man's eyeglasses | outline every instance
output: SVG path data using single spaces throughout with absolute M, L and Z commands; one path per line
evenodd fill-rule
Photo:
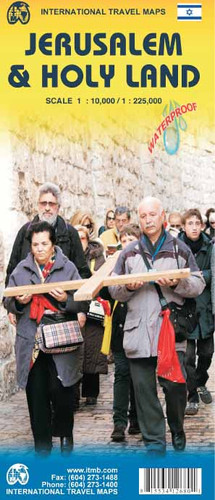
M 172 224 L 170 225 L 172 229 L 173 228 L 180 229 L 181 227 L 181 225 L 179 224 Z
M 93 224 L 91 223 L 87 224 L 81 224 L 88 229 L 91 229 L 93 226 Z
M 44 201 L 40 202 L 39 203 L 40 206 L 46 208 L 44 207 L 48 206 L 52 208 L 57 206 L 58 204 L 54 202 Z
M 116 217 L 113 217 L 107 216 L 107 220 L 113 220 L 114 222 L 115 218 Z

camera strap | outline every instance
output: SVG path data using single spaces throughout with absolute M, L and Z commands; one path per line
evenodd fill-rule
M 154 285 L 159 297 L 160 305 L 161 303 L 161 308 L 162 310 L 166 310 L 168 308 L 168 304 L 165 297 L 164 296 L 159 285 L 158 284 L 154 282 L 153 285 Z M 138 242 L 140 253 L 141 255 L 148 271 L 153 270 L 153 269 L 147 258 L 147 257 L 140 242 L 140 241 Z

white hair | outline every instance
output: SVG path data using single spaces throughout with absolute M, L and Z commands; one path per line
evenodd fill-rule
M 144 198 L 143 199 L 139 204 L 138 207 L 138 214 L 142 205 L 146 203 L 147 204 L 157 204 L 159 208 L 160 212 L 160 214 L 162 213 L 164 209 L 162 203 L 158 198 L 150 196 L 148 196 Z

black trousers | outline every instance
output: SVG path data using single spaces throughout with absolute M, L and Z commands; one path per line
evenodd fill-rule
M 212 335 L 211 337 L 204 339 L 189 339 L 187 342 L 187 348 L 186 352 L 185 363 L 187 375 L 188 401 L 193 402 L 199 402 L 199 398 L 197 388 L 205 385 L 209 377 L 207 371 L 210 367 L 214 350 L 214 340 Z M 198 361 L 196 360 L 198 355 Z
M 99 394 L 100 386 L 99 373 L 89 374 L 90 373 L 85 373 L 83 374 L 82 383 L 82 397 L 92 397 L 97 398 Z
M 128 420 L 137 420 L 137 416 L 135 400 L 134 389 L 130 373 L 129 360 L 126 358 L 124 350 L 117 352 L 113 352 L 115 365 L 114 384 L 113 416 L 113 420 L 115 425 L 120 426 L 127 428 Z M 129 418 L 128 415 L 128 407 L 129 409 Z
M 52 355 L 43 353 L 41 350 L 38 357 L 30 371 L 26 388 L 26 392 L 29 411 L 32 431 L 34 439 L 36 451 L 45 450 L 51 450 L 52 444 L 52 436 L 67 437 L 71 437 L 73 429 L 73 386 L 68 387 L 64 387 L 58 377 L 54 361 Z
M 165 420 L 162 408 L 158 397 L 157 390 L 156 375 L 157 357 L 149 358 L 129 358 L 130 369 L 134 387 L 137 412 L 138 422 L 140 427 L 144 442 L 148 450 L 159 451 L 165 450 L 166 443 L 165 430 Z M 172 382 L 163 378 L 159 377 L 159 382 L 163 390 L 165 395 L 167 419 L 170 429 L 172 433 L 177 433 L 183 430 L 183 426 L 186 403 L 186 383 L 183 384 Z M 184 352 L 177 352 L 183 374 L 185 375 L 184 364 L 183 366 L 184 356 Z

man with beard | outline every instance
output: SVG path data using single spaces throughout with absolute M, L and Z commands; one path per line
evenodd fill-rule
M 32 224 L 39 221 L 46 221 L 55 227 L 56 239 L 56 244 L 61 248 L 63 252 L 76 266 L 82 278 L 88 278 L 91 274 L 86 262 L 78 233 L 71 225 L 66 223 L 62 217 L 58 214 L 61 200 L 60 191 L 59 187 L 51 182 L 47 182 L 41 186 L 39 190 L 38 207 L 38 213 L 31 222 L 28 222 L 22 226 L 17 235 L 13 246 L 6 273 L 6 286 L 8 283 L 10 274 L 21 260 L 25 259 L 30 250 L 30 242 L 28 238 L 28 232 Z M 15 316 L 10 312 L 8 316 L 11 323 L 15 326 Z

